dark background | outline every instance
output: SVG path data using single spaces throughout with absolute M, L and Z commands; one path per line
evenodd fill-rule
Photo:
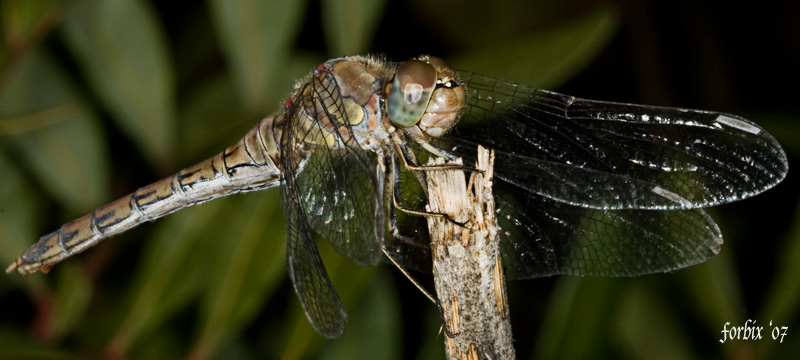
M 262 117 L 280 108 L 294 81 L 328 58 L 363 53 L 382 54 L 395 62 L 422 54 L 440 55 L 454 66 L 591 99 L 715 110 L 741 115 L 763 126 L 784 146 L 790 161 L 790 174 L 782 184 L 758 197 L 708 210 L 726 237 L 722 253 L 706 263 L 676 272 L 621 279 L 556 277 L 509 283 L 509 302 L 518 358 L 783 358 L 800 352 L 797 334 L 800 261 L 797 162 L 800 146 L 797 85 L 800 81 L 800 6 L 792 2 L 763 4 L 699 1 L 451 1 L 339 2 L 327 1 L 242 3 L 210 0 L 198 3 L 128 1 L 2 2 L 3 42 L 0 63 L 0 257 L 6 265 L 43 234 L 114 199 L 212 155 L 238 139 Z M 275 190 L 226 198 L 189 209 L 121 235 L 57 266 L 50 275 L 0 276 L 0 357 L 221 358 L 442 358 L 444 354 L 436 309 L 393 267 L 358 268 L 320 242 L 323 258 L 350 316 L 343 338 L 325 341 L 310 328 L 283 269 L 285 232 Z M 764 328 L 761 340 L 719 342 L 723 325 L 740 326 L 749 318 Z M 782 344 L 769 335 L 775 325 L 789 327 Z

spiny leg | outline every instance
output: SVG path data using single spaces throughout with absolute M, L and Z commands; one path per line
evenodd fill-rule
M 391 173 L 391 179 L 389 182 L 389 191 L 392 195 L 392 203 L 395 209 L 399 210 L 407 214 L 411 215 L 429 217 L 438 217 L 443 218 L 461 227 L 465 227 L 465 223 L 459 222 L 454 219 L 449 215 L 445 213 L 434 212 L 409 208 L 403 205 L 403 201 L 400 192 L 400 178 L 399 176 L 400 170 L 396 160 L 396 156 L 392 156 Z M 461 167 L 457 165 L 444 165 L 450 167 L 446 168 L 438 168 L 434 170 L 444 170 L 461 169 Z M 421 183 L 423 189 L 427 189 L 423 182 Z M 427 168 L 426 166 L 418 168 Z M 406 160 L 402 155 L 402 159 Z
M 444 332 L 449 338 L 454 338 L 457 334 L 450 331 L 448 327 L 445 325 L 444 310 L 441 302 L 437 299 L 429 292 L 415 279 L 411 275 L 405 268 L 400 265 L 386 249 L 385 247 L 381 247 L 384 254 L 396 268 L 398 268 L 404 276 L 432 302 L 436 305 L 439 316 L 442 323 L 440 328 L 440 332 Z
M 404 167 L 410 171 L 418 172 L 452 170 L 470 170 L 462 165 L 453 164 L 435 165 L 420 165 L 418 164 L 414 155 L 407 146 L 395 143 L 395 152 L 400 155 L 400 157 L 403 161 Z M 448 159 L 450 157 L 440 156 L 444 158 Z
M 428 217 L 432 216 L 443 218 L 463 228 L 465 224 L 457 221 L 447 214 L 422 210 L 411 209 L 403 205 L 400 182 L 400 168 L 396 157 L 400 157 L 405 168 L 415 174 L 427 198 L 427 183 L 425 175 L 426 171 L 470 170 L 462 165 L 453 164 L 437 165 L 419 165 L 415 155 L 406 144 L 395 143 L 395 155 L 391 156 L 390 173 L 387 177 L 389 185 L 389 192 L 392 197 L 392 205 L 389 209 L 391 233 L 396 240 L 406 242 L 418 246 L 420 245 L 400 234 L 394 210 L 399 210 L 410 215 Z M 451 339 L 459 334 L 451 332 L 445 323 L 444 310 L 441 302 L 435 298 L 426 290 L 392 257 L 384 246 L 382 250 L 387 258 L 430 300 L 435 304 L 442 324 L 439 330 Z M 437 152 L 430 151 L 436 155 L 445 156 Z

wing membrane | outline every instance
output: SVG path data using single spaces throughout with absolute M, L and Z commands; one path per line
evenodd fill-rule
M 722 246 L 721 232 L 711 218 L 701 209 L 657 211 L 653 210 L 608 210 L 576 207 L 531 193 L 527 196 L 522 196 L 510 185 L 504 184 L 495 187 L 498 204 L 498 222 L 504 266 L 508 277 L 514 279 L 530 278 L 560 274 L 584 276 L 634 276 L 651 273 L 672 271 L 703 262 L 717 254 Z
M 580 99 L 467 72 L 461 72 L 468 97 L 468 105 L 460 121 L 452 131 L 437 142 L 438 146 L 456 156 L 472 159 L 476 145 L 482 145 L 497 151 L 496 168 L 497 177 L 545 197 L 578 206 L 602 209 L 685 209 L 715 205 L 745 198 L 760 193 L 782 180 L 788 168 L 785 154 L 773 137 L 752 122 L 734 115 L 703 111 L 614 103 Z
M 785 177 L 788 165 L 785 154 L 774 138 L 754 123 L 734 115 L 712 112 L 604 102 L 580 99 L 467 72 L 460 72 L 469 102 L 458 124 L 448 134 L 431 142 L 448 155 L 474 161 L 477 145 L 496 150 L 495 187 L 503 257 L 509 278 L 528 278 L 560 274 L 588 276 L 629 276 L 674 270 L 702 262 L 718 253 L 723 242 L 718 227 L 701 208 L 738 200 L 757 194 L 775 185 Z M 425 270 L 430 254 L 423 245 L 429 241 L 420 231 L 408 230 L 410 241 L 393 241 L 391 250 L 409 255 L 400 258 L 411 268 Z
M 384 220 L 382 204 L 382 188 L 378 186 L 375 159 L 360 147 L 353 133 L 338 85 L 331 74 L 321 74 L 305 85 L 298 103 L 291 110 L 292 115 L 283 126 L 281 136 L 281 165 L 282 175 L 281 199 L 288 228 L 287 265 L 293 284 L 307 316 L 315 329 L 322 335 L 330 338 L 340 336 L 346 322 L 346 313 L 325 269 L 312 236 L 312 230 L 330 242 L 339 253 L 351 258 L 360 265 L 373 265 L 380 260 Z
M 347 320 L 347 315 L 339 297 L 334 289 L 312 237 L 311 232 L 301 205 L 298 200 L 297 185 L 295 180 L 290 177 L 285 180 L 281 190 L 281 199 L 282 207 L 287 224 L 287 266 L 290 277 L 301 304 L 310 322 L 316 331 L 327 338 L 336 338 L 342 334 Z
M 343 332 L 347 316 L 340 299 L 332 285 L 312 236 L 296 175 L 308 158 L 308 154 L 301 153 L 296 145 L 299 125 L 298 121 L 303 121 L 295 111 L 293 116 L 284 125 L 281 142 L 281 169 L 282 173 L 281 186 L 281 205 L 287 225 L 287 268 L 295 290 L 302 306 L 310 322 L 317 332 L 328 338 L 338 337 Z
M 354 133 L 339 87 L 334 77 L 329 74 L 325 78 L 312 80 L 313 96 L 304 98 L 306 111 L 319 121 L 308 124 L 311 128 L 306 133 L 326 133 L 332 135 L 336 146 L 317 146 L 301 173 L 297 175 L 302 204 L 312 229 L 332 244 L 336 251 L 363 266 L 376 264 L 382 255 L 380 248 L 383 243 L 385 219 L 382 204 L 382 175 L 378 178 L 375 155 L 362 149 Z M 332 128 L 323 129 L 324 124 Z
M 722 246 L 721 233 L 712 219 L 701 209 L 659 211 L 655 210 L 611 210 L 577 207 L 532 193 L 525 193 L 515 186 L 498 180 L 494 188 L 497 205 L 501 253 L 506 276 L 510 279 L 527 279 L 561 274 L 583 276 L 634 276 L 652 273 L 672 271 L 703 262 L 717 254 Z M 390 251 L 397 254 L 394 258 L 405 267 L 419 271 L 430 272 L 431 257 L 425 224 L 414 219 L 407 219 L 403 233 L 412 235 L 391 242 Z
M 377 264 L 381 254 L 379 245 L 382 241 L 384 217 L 378 201 L 382 199 L 377 196 L 373 173 L 365 167 L 369 158 L 365 152 L 352 152 L 340 150 L 338 155 L 327 151 L 318 151 L 312 154 L 302 173 L 298 175 L 298 183 L 303 206 L 311 228 L 332 244 L 337 252 L 352 259 L 358 264 L 364 266 Z M 377 228 L 381 231 L 379 239 Z

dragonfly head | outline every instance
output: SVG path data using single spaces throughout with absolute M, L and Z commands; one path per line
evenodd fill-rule
M 430 56 L 424 56 L 419 59 L 406 61 L 400 64 L 391 83 L 388 87 L 387 111 L 392 123 L 405 129 L 411 134 L 424 138 L 439 137 L 452 127 L 465 103 L 464 89 L 459 85 L 456 73 L 445 61 L 439 58 Z

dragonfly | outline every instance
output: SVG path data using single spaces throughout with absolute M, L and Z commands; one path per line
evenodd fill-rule
M 298 83 L 280 112 L 263 119 L 238 142 L 210 158 L 101 207 L 43 237 L 8 267 L 7 272 L 48 272 L 55 264 L 112 236 L 185 207 L 232 194 L 280 186 L 282 209 L 288 229 L 286 264 L 294 289 L 311 324 L 323 337 L 338 337 L 348 317 L 325 269 L 313 238 L 315 234 L 327 240 L 338 253 L 365 267 L 389 260 L 402 268 L 429 272 L 432 263 L 425 216 L 426 190 L 425 171 L 436 171 L 420 164 L 431 157 L 462 158 L 468 172 L 480 145 L 495 152 L 494 187 L 503 267 L 507 278 L 521 279 L 563 274 L 583 276 L 629 276 L 672 271 L 705 261 L 719 252 L 723 241 L 719 228 L 703 208 L 755 196 L 779 183 L 789 170 L 786 155 L 776 140 L 758 125 L 737 115 L 718 112 L 586 100 L 466 71 L 456 71 L 440 58 L 425 56 L 398 63 L 366 55 L 327 60 Z

